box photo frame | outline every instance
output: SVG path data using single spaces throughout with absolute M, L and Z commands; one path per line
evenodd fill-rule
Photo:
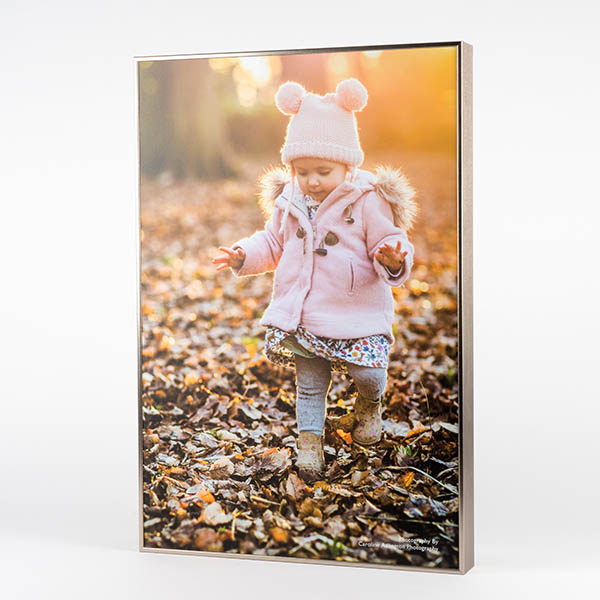
M 138 160 L 138 288 L 139 546 L 141 551 L 463 574 L 474 565 L 473 490 L 472 166 L 472 47 L 464 42 L 433 43 L 136 57 Z

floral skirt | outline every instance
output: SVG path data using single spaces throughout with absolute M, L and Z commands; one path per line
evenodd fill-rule
M 353 339 L 335 339 L 315 336 L 300 325 L 295 332 L 289 332 L 273 327 L 269 327 L 266 332 L 264 353 L 269 360 L 279 365 L 295 368 L 294 353 L 309 358 L 320 357 L 329 360 L 333 370 L 347 373 L 346 362 L 371 367 L 387 368 L 391 344 L 385 335 L 375 335 Z

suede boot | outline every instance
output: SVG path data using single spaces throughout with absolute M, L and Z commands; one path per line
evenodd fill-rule
M 300 431 L 298 438 L 298 451 L 297 466 L 300 477 L 306 481 L 313 481 L 318 479 L 323 470 L 325 465 L 323 445 L 323 436 L 307 431 Z
M 355 401 L 354 410 L 356 419 L 356 423 L 352 431 L 352 440 L 361 445 L 369 445 L 377 443 L 382 438 L 381 399 L 374 401 L 366 399 L 358 395 Z

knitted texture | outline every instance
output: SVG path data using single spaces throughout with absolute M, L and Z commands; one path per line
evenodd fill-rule
M 367 91 L 358 80 L 351 78 L 339 83 L 335 93 L 329 93 L 322 96 L 312 93 L 306 93 L 303 87 L 295 82 L 286 82 L 280 87 L 276 96 L 276 104 L 281 112 L 291 116 L 288 126 L 285 140 L 281 150 L 283 164 L 290 165 L 293 160 L 303 157 L 315 157 L 333 161 L 356 167 L 363 163 L 364 155 L 360 145 L 357 126 L 354 112 L 362 110 L 367 103 Z
M 321 358 L 305 358 L 297 354 L 294 356 L 296 367 L 296 385 L 297 389 L 296 402 L 296 414 L 299 431 L 308 431 L 318 435 L 323 435 L 326 413 L 326 399 L 330 385 L 330 362 Z

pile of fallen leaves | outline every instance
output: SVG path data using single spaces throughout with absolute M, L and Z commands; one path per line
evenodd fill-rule
M 388 385 L 384 401 L 384 438 L 375 447 L 363 448 L 352 443 L 354 384 L 335 372 L 329 397 L 325 439 L 326 471 L 322 480 L 308 485 L 299 478 L 294 467 L 297 436 L 293 371 L 269 363 L 262 355 L 264 329 L 257 324 L 271 296 L 271 275 L 237 279 L 230 273 L 217 273 L 210 263 L 218 245 L 227 245 L 263 226 L 262 216 L 253 199 L 256 191 L 254 182 L 195 182 L 161 185 L 157 182 L 142 183 L 142 382 L 144 538 L 146 547 L 165 548 L 431 567 L 456 568 L 458 564 L 458 447 L 456 235 L 453 198 L 439 200 L 448 183 L 420 196 L 421 226 L 411 237 L 417 249 L 417 259 L 409 282 L 394 291 L 397 315 L 395 348 L 391 356 Z M 413 182 L 419 189 L 418 173 L 418 161 L 413 167 Z

